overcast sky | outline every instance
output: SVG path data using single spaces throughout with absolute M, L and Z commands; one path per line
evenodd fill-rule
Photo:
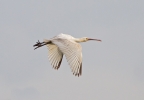
M 144 0 L 0 0 L 0 100 L 144 100 Z M 61 33 L 69 34 L 75 37 L 88 37 L 101 39 L 103 42 L 97 42 L 93 41 L 82 43 L 83 51 L 83 61 L 82 76 L 76 77 L 73 75 L 65 58 L 63 60 L 61 66 L 58 71 L 53 69 L 48 60 L 47 56 L 48 52 L 47 47 L 43 47 L 33 51 L 33 46 L 37 40 L 43 41 L 44 38 L 48 39 Z

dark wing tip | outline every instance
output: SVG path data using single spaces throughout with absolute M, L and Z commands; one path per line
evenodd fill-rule
M 78 77 L 82 75 L 82 64 L 81 62 L 80 68 L 78 73 L 74 73 L 73 71 L 73 75 L 78 76 Z
M 80 68 L 79 72 L 79 76 L 82 75 L 82 62 Z
M 58 70 L 60 67 L 63 57 L 63 54 L 62 57 L 60 61 L 59 62 L 58 66 L 53 66 L 54 69 Z

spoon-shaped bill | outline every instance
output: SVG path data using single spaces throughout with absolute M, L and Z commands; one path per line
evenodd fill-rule
M 101 41 L 100 39 L 96 39 L 88 38 L 88 40 L 90 40 Z

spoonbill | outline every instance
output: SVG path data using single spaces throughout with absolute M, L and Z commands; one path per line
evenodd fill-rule
M 34 46 L 35 48 L 34 50 L 45 45 L 48 47 L 48 58 L 50 62 L 53 67 L 53 68 L 58 70 L 60 66 L 62 61 L 63 56 L 64 54 L 66 58 L 74 75 L 77 76 L 83 75 L 82 74 L 82 48 L 80 44 L 78 43 L 83 42 L 85 42 L 90 40 L 101 41 L 100 39 L 94 39 L 85 37 L 81 38 L 75 38 L 70 35 L 64 34 L 62 33 L 48 40 L 46 39 L 45 38 L 43 42 L 39 42 L 39 39 Z

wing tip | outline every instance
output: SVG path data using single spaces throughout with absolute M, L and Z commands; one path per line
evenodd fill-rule
M 78 73 L 74 73 L 73 71 L 73 75 L 77 76 L 79 76 L 77 77 L 82 76 L 82 62 Z
M 58 64 L 58 66 L 53 66 L 54 69 L 58 70 L 60 67 L 63 57 L 63 54 L 61 58 L 61 59 Z

